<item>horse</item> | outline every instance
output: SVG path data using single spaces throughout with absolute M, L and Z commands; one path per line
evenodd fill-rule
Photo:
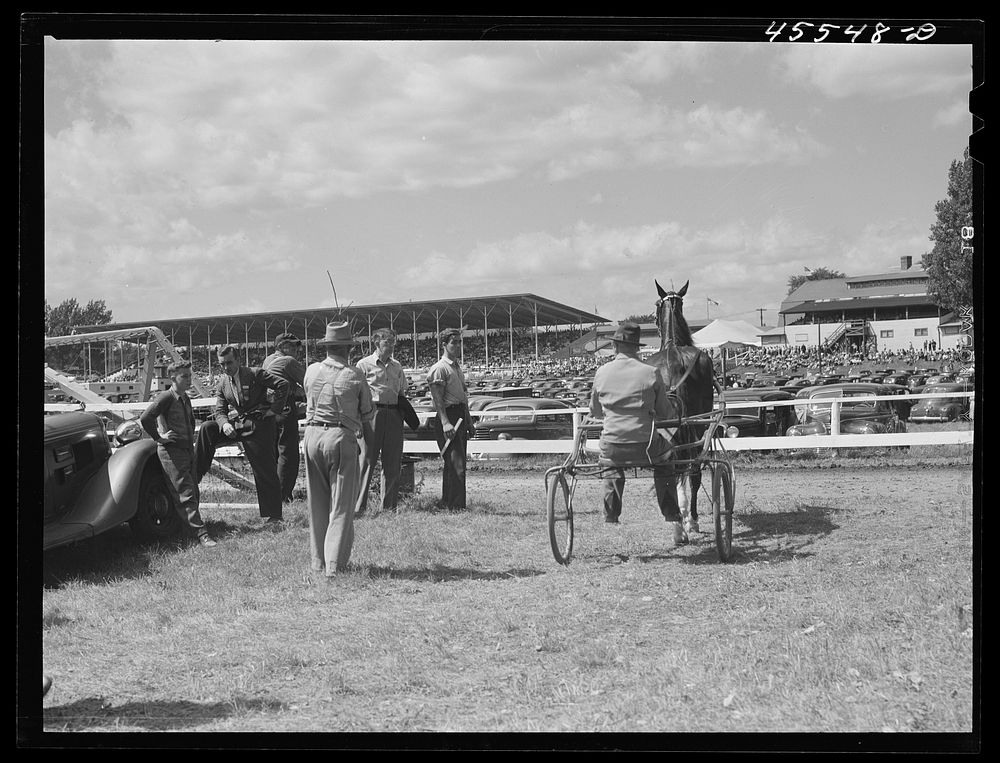
M 683 315 L 683 299 L 687 292 L 689 281 L 678 291 L 665 291 L 654 278 L 659 297 L 656 303 L 656 320 L 660 336 L 660 351 L 649 356 L 645 362 L 659 368 L 669 392 L 677 395 L 682 403 L 682 416 L 689 416 L 711 412 L 713 405 L 713 392 L 716 386 L 712 358 L 694 345 L 690 329 Z M 700 469 L 696 467 L 686 470 L 677 481 L 677 493 L 685 531 L 698 531 L 697 498 L 702 479 Z M 700 440 L 703 430 L 695 425 L 685 425 L 678 428 L 673 441 L 678 445 L 687 445 Z

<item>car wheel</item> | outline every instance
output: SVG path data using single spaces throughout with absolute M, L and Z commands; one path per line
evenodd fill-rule
M 130 528 L 135 535 L 145 541 L 157 541 L 176 537 L 181 531 L 181 519 L 176 509 L 162 472 L 153 464 L 148 464 L 142 475 L 139 487 L 136 513 L 129 522 Z

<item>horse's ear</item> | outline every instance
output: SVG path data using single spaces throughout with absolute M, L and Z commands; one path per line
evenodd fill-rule
M 658 292 L 658 294 L 661 299 L 666 296 L 666 292 L 660 285 L 656 279 L 653 280 L 655 284 Z
M 682 298 L 684 297 L 688 288 L 689 282 L 688 280 L 683 287 L 677 292 L 678 296 Z

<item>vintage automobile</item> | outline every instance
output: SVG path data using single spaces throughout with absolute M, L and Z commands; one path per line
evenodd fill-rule
M 725 390 L 725 399 L 727 410 L 722 422 L 727 437 L 780 436 L 795 420 L 794 407 L 789 405 L 784 406 L 766 405 L 773 402 L 794 400 L 796 396 L 786 391 L 774 389 L 753 388 L 744 390 Z M 760 407 L 736 408 L 728 408 L 729 403 L 760 402 Z
M 135 535 L 143 541 L 161 540 L 180 535 L 183 525 L 164 478 L 153 439 L 142 437 L 142 430 L 136 420 L 123 423 L 110 438 L 103 419 L 92 413 L 74 411 L 45 416 L 43 441 L 45 468 L 43 511 L 43 551 L 93 537 L 127 522 Z M 112 448 L 112 437 L 120 447 Z
M 882 378 L 881 382 L 885 384 L 890 384 L 907 386 L 910 378 L 909 373 L 899 372 L 897 373 L 890 374 Z
M 404 440 L 436 440 L 435 428 L 432 423 L 433 416 L 422 415 L 420 428 L 415 431 L 404 425 Z M 470 411 L 478 411 L 488 404 L 503 399 L 499 397 L 488 395 L 479 395 L 474 393 L 469 396 L 469 405 Z M 418 415 L 435 411 L 433 400 L 430 396 L 411 400 L 411 404 Z
M 887 385 L 859 382 L 826 385 L 803 389 L 795 396 L 804 403 L 794 406 L 798 422 L 789 427 L 784 434 L 788 436 L 826 434 L 830 432 L 832 408 L 832 399 L 845 398 L 840 406 L 840 433 L 845 434 L 866 434 L 906 432 L 906 426 L 900 419 L 897 409 L 891 401 L 873 398 L 895 394 Z
M 966 396 L 954 396 L 956 397 L 922 398 L 913 405 L 909 413 L 909 420 L 915 423 L 938 423 L 954 421 L 969 414 L 971 398 Z M 969 385 L 961 383 L 942 383 L 923 387 L 922 393 L 963 393 L 972 391 Z
M 783 376 L 764 375 L 755 377 L 751 385 L 751 388 L 780 388 L 786 384 L 791 380 L 787 377 Z
M 476 422 L 474 440 L 547 439 L 571 439 L 573 434 L 573 424 L 571 411 L 575 406 L 565 401 L 548 398 L 523 397 L 502 399 L 488 404 L 482 409 L 482 414 Z

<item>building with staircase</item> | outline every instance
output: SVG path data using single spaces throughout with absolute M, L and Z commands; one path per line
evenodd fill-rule
M 928 274 L 918 265 L 914 265 L 912 256 L 901 257 L 899 269 L 877 274 L 805 282 L 786 297 L 779 310 L 782 324 L 762 335 L 762 344 L 814 347 L 862 351 L 944 349 L 960 348 L 968 343 L 968 334 L 953 312 L 943 312 L 928 293 Z

